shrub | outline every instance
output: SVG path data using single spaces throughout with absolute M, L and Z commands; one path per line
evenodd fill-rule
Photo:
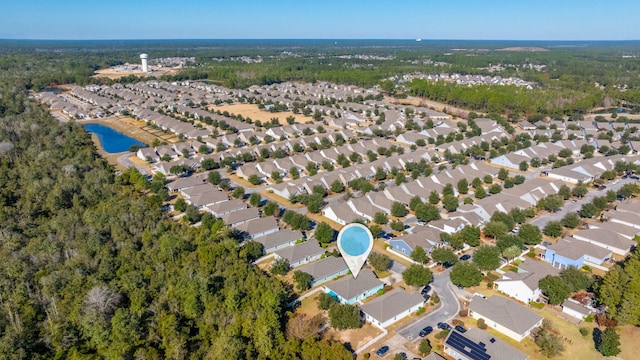
M 468 315 L 468 310 L 461 310 L 458 315 L 460 317 L 467 317 Z
M 594 315 L 591 313 L 587 315 L 584 320 L 585 322 L 589 322 L 590 323 L 594 321 Z
M 585 337 L 588 336 L 590 332 L 588 328 L 584 327 L 580 327 L 579 330 L 581 335 Z
M 366 353 L 363 355 L 364 359 L 369 359 L 371 357 L 370 353 Z
M 451 322 L 454 327 L 457 326 L 464 326 L 464 322 L 458 319 L 453 319 Z
M 529 304 L 532 306 L 537 308 L 540 309 L 544 308 L 544 303 L 540 303 L 532 301 Z
M 483 330 L 486 330 L 487 328 L 487 326 L 483 318 L 477 320 L 477 327 Z

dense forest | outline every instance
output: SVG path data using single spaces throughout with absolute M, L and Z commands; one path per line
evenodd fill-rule
M 286 305 L 292 295 L 291 289 L 251 264 L 252 255 L 239 246 L 221 222 L 208 223 L 196 228 L 177 223 L 162 213 L 157 195 L 147 195 L 142 184 L 129 171 L 116 177 L 112 168 L 98 156 L 89 135 L 79 126 L 71 123 L 60 124 L 38 105 L 27 100 L 24 91 L 4 91 L 1 100 L 4 115 L 0 118 L 0 287 L 0 359 L 93 359 L 98 358 L 121 359 L 201 359 L 318 359 L 323 358 L 352 359 L 351 353 L 341 343 L 333 343 L 310 336 L 304 340 L 284 335 L 289 315 Z

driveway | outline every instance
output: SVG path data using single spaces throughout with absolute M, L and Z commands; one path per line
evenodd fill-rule
M 453 290 L 453 285 L 450 281 L 449 275 L 450 269 L 434 275 L 434 282 L 430 284 L 441 300 L 437 308 L 425 316 L 418 319 L 410 325 L 396 331 L 400 335 L 410 341 L 415 342 L 421 339 L 418 335 L 421 329 L 427 326 L 432 326 L 437 332 L 437 322 L 447 322 L 456 316 L 460 310 L 460 304 Z

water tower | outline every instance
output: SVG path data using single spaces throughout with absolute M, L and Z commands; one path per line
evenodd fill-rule
M 140 56 L 142 67 L 142 71 L 145 72 L 149 72 L 148 63 L 148 54 L 141 54 Z

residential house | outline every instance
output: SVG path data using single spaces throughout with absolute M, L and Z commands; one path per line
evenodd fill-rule
M 348 275 L 340 279 L 330 283 L 324 286 L 324 291 L 329 294 L 337 298 L 339 302 L 347 304 L 353 304 L 375 294 L 384 287 L 384 282 L 378 279 L 373 272 L 367 268 L 363 268 L 359 273 L 357 278 Z
M 445 340 L 443 349 L 444 353 L 455 359 L 464 360 L 527 360 L 529 356 L 503 341 L 486 332 L 476 328 L 472 328 L 463 333 L 456 331 L 451 331 Z
M 264 253 L 270 253 L 285 247 L 292 246 L 297 242 L 304 239 L 304 235 L 300 231 L 296 230 L 283 229 L 276 232 L 259 237 L 258 237 L 253 240 L 262 244 L 264 248 Z
M 471 300 L 468 307 L 469 311 L 469 316 L 477 320 L 483 319 L 488 326 L 505 335 L 517 341 L 521 341 L 526 337 L 530 335 L 532 330 L 538 327 L 542 324 L 543 317 L 535 313 L 514 301 L 505 297 L 499 296 L 484 297 L 475 295 Z
M 364 304 L 360 308 L 364 315 L 365 321 L 368 321 L 378 328 L 384 329 L 392 324 L 408 315 L 417 311 L 424 303 L 424 298 L 417 292 L 409 292 L 401 288 L 397 288 L 387 293 Z
M 227 225 L 231 227 L 237 227 L 235 226 L 260 218 L 260 213 L 258 209 L 253 207 L 249 207 L 241 210 L 228 213 L 224 214 L 220 217 L 224 222 Z
M 260 218 L 249 221 L 247 221 L 235 226 L 235 229 L 241 232 L 245 238 L 253 240 L 259 237 L 267 235 L 279 231 L 278 221 L 272 216 L 268 216 L 266 217 Z
M 350 271 L 346 263 L 342 257 L 327 256 L 326 258 L 301 266 L 298 270 L 310 274 L 313 280 L 312 281 L 311 288 L 319 285 L 343 275 L 345 275 Z
M 552 266 L 561 269 L 572 267 L 581 268 L 586 265 L 598 268 L 605 271 L 609 270 L 601 265 L 612 257 L 612 252 L 601 247 L 590 243 L 572 238 L 561 238 L 558 242 L 547 247 L 544 256 L 544 260 L 552 264 Z
M 136 153 L 136 156 L 142 160 L 144 161 L 151 162 L 155 162 L 160 161 L 160 158 L 156 152 L 154 148 L 148 147 L 144 148 L 140 148 Z
M 387 242 L 391 247 L 391 249 L 405 256 L 410 256 L 417 246 L 422 247 L 425 251 L 430 252 L 435 245 L 440 244 L 440 234 L 442 231 L 435 228 L 424 226 L 414 226 L 412 233 L 400 235 L 396 238 L 388 240 Z
M 559 269 L 552 267 L 548 263 L 529 259 L 527 259 L 518 266 L 517 272 L 509 271 L 504 272 L 501 279 L 494 281 L 494 288 L 507 295 L 526 304 L 532 301 L 538 301 L 542 293 L 538 285 L 540 279 L 548 275 L 559 276 Z
M 289 263 L 291 267 L 296 267 L 319 259 L 326 251 L 319 245 L 317 241 L 305 241 L 291 246 L 285 247 L 275 251 L 274 255 L 276 259 L 286 259 Z
M 591 310 L 590 310 L 579 302 L 575 300 L 571 299 L 567 299 L 561 304 L 562 312 L 573 317 L 578 319 L 583 320 L 589 315 L 591 314 Z
M 626 257 L 631 251 L 632 247 L 636 245 L 635 241 L 613 232 L 602 229 L 587 229 L 585 230 L 580 230 L 573 234 L 572 237 L 577 240 L 584 241 L 599 246 L 612 252 L 618 255 L 622 258 Z
M 247 205 L 242 200 L 236 199 L 232 199 L 230 200 L 221 202 L 207 206 L 206 206 L 204 210 L 208 211 L 216 217 L 221 217 L 226 214 L 246 209 Z

